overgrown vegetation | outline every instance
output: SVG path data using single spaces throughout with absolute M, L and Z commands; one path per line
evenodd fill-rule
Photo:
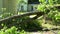
M 47 29 L 52 29 L 52 28 L 55 28 L 55 26 L 60 26 L 60 0 L 39 0 L 40 1 L 40 5 L 39 4 L 37 8 L 39 8 L 37 9 L 38 11 L 43 11 L 45 13 L 45 16 L 44 15 L 39 17 L 38 19 L 34 19 L 34 20 L 29 17 L 29 16 L 21 17 L 21 18 L 10 19 L 4 22 L 0 25 L 0 28 L 4 28 L 0 30 L 0 32 L 1 34 L 26 34 L 26 32 L 25 31 L 35 31 L 36 30 L 39 29 L 38 31 L 40 30 L 43 30 L 44 28 L 47 28 Z M 3 18 L 9 17 L 14 15 L 14 13 L 13 14 L 11 14 L 12 12 L 11 13 L 4 13 L 4 14 L 1 14 L 1 16 L 0 16 L 2 20 Z M 18 14 L 22 14 L 26 12 L 22 12 L 22 13 L 21 12 L 18 12 Z M 45 23 L 47 19 L 48 22 L 47 23 Z M 60 32 L 57 33 L 59 34 Z M 48 21 L 49 19 L 50 21 Z M 58 27 L 59 29 L 60 27 Z M 40 15 L 40 14 L 37 14 Z M 44 17 L 46 17 L 44 18 Z M 51 22 L 53 22 L 51 23 Z M 47 24 L 47 23 L 49 23 Z M 48 26 L 50 26 L 48 27 Z M 50 22 L 51 21 L 51 22 Z M 50 22 L 50 23 L 49 22 Z
M 18 27 L 17 29 L 14 25 L 13 27 L 7 29 L 5 26 L 4 28 L 0 30 L 0 34 L 25 34 L 27 33 L 23 30 L 21 31 L 17 31 Z
M 58 24 L 60 22 L 60 4 L 59 4 L 59 0 L 39 0 L 41 2 L 40 5 L 38 6 L 38 10 L 40 10 L 40 11 L 44 11 L 46 14 L 48 11 L 49 13 L 47 14 L 48 17 L 46 17 L 52 19 L 53 23 Z M 48 10 L 47 10 L 48 9 Z M 49 12 L 50 11 L 50 12 Z

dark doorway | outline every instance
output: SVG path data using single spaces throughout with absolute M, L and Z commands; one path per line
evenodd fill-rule
M 28 0 L 28 4 L 39 4 L 39 0 Z
M 25 10 L 24 9 L 23 5 L 22 7 L 21 5 L 21 11 Z
M 33 11 L 33 6 L 31 6 L 31 11 Z

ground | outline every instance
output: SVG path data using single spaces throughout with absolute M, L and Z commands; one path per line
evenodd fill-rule
M 29 32 L 26 34 L 30 33 L 28 34 L 58 34 L 59 31 L 57 30 L 53 31 L 48 31 L 36 32 Z

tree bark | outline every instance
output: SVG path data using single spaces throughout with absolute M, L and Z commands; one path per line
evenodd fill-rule
M 38 15 L 31 19 L 35 19 L 42 15 L 44 15 L 44 12 L 29 12 L 21 15 L 14 15 L 10 17 L 5 18 L 0 20 L 0 23 L 3 22 L 7 21 L 11 19 L 14 19 L 23 17 L 33 15 Z

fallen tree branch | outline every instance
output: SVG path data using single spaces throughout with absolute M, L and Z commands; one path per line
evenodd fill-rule
M 14 16 L 8 17 L 0 20 L 0 22 L 6 21 L 5 21 L 10 19 L 20 18 L 25 16 L 34 15 L 36 14 L 37 16 L 33 18 L 37 18 L 37 16 L 39 17 L 40 15 L 44 15 L 45 13 L 40 11 L 38 12 L 37 10 L 36 12 L 29 12 L 21 15 L 13 15 Z M 48 7 L 54 8 L 54 7 L 58 7 L 59 8 L 60 7 L 60 4 L 57 4 L 57 5 L 53 5 L 53 7 L 52 6 L 48 6 L 48 7 L 46 6 L 48 8 Z M 46 14 L 49 13 L 50 11 L 46 12 Z M 39 16 L 37 14 L 39 14 Z M 49 10 L 49 9 L 46 9 Z
M 6 22 L 6 21 L 11 19 L 20 18 L 26 16 L 35 15 L 39 14 L 39 16 L 42 15 L 44 15 L 44 12 L 40 12 L 36 11 L 38 12 L 29 12 L 24 14 L 18 15 L 14 15 L 10 17 L 5 18 L 0 20 L 0 24 L 2 22 Z
M 46 5 L 46 8 L 50 9 L 48 8 L 55 8 L 53 7 L 60 9 L 60 4 L 56 4 L 52 5 Z

